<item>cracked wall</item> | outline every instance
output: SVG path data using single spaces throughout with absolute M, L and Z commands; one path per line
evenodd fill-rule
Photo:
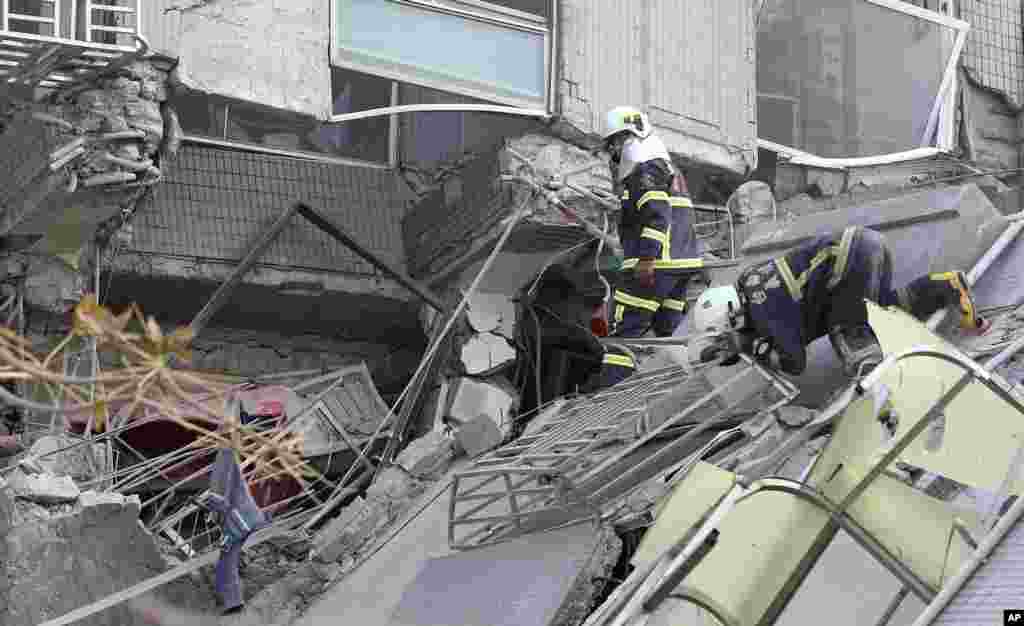
M 149 0 L 142 14 L 142 29 L 155 50 L 173 58 L 180 58 L 177 74 L 185 85 L 201 91 L 220 94 L 324 118 L 331 109 L 331 87 L 329 77 L 330 3 L 313 0 Z

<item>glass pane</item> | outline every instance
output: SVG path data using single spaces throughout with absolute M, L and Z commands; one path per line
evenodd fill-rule
M 390 117 L 383 116 L 329 125 L 319 125 L 310 139 L 318 151 L 338 156 L 377 162 L 388 162 L 388 150 Z M 339 68 L 332 68 L 331 73 L 333 105 L 333 114 L 341 114 L 390 106 L 391 100 L 391 81 Z
M 452 84 L 452 90 L 482 90 L 498 97 L 543 100 L 545 93 L 545 35 L 495 25 L 398 3 L 391 0 L 337 0 L 336 42 L 340 61 L 356 63 L 408 76 L 412 79 Z
M 548 18 L 551 4 L 551 0 L 486 0 L 487 3 Z
M 169 103 L 178 114 L 180 124 L 184 133 L 194 135 L 224 139 L 224 100 L 216 97 L 194 92 L 174 93 L 169 99 Z
M 758 36 L 757 75 L 760 137 L 767 139 L 792 137 L 795 113 L 796 140 L 785 144 L 823 157 L 853 157 L 898 152 L 919 147 L 952 47 L 955 33 L 952 29 L 861 0 L 822 0 L 814 2 L 795 0 L 769 0 L 761 17 Z

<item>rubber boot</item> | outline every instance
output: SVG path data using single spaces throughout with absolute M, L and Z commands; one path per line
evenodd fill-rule
M 884 356 L 880 345 L 872 330 L 866 324 L 852 327 L 833 327 L 828 334 L 833 347 L 843 363 L 845 375 L 859 379 L 863 378 L 883 360 Z

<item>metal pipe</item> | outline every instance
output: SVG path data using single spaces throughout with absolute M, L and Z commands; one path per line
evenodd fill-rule
M 941 590 L 915 621 L 912 626 L 928 626 L 939 616 L 953 598 L 967 583 L 983 563 L 988 560 L 989 556 L 999 545 L 1008 533 L 1024 515 L 1024 498 L 1019 498 L 993 529 L 982 541 L 972 557 L 963 565 L 957 573 Z
M 1015 239 L 1024 227 L 1024 221 L 1013 221 L 1003 232 L 990 249 L 979 260 L 967 275 L 968 286 L 973 287 L 977 282 Z M 947 308 L 932 314 L 927 323 L 927 328 L 934 331 L 945 319 L 949 312 Z
M 411 105 L 390 106 L 343 114 L 333 115 L 327 119 L 331 124 L 405 113 L 434 112 L 477 112 L 502 114 L 548 120 L 553 116 L 545 110 L 496 105 L 478 104 L 415 104 Z
M 876 623 L 876 626 L 887 626 L 891 620 L 893 616 L 909 593 L 909 589 L 903 586 L 892 600 L 882 615 Z

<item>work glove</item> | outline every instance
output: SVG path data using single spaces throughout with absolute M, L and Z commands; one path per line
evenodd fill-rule
M 654 268 L 655 260 L 652 258 L 643 258 L 639 260 L 635 270 L 639 284 L 645 288 L 653 289 L 655 286 L 655 272 Z

